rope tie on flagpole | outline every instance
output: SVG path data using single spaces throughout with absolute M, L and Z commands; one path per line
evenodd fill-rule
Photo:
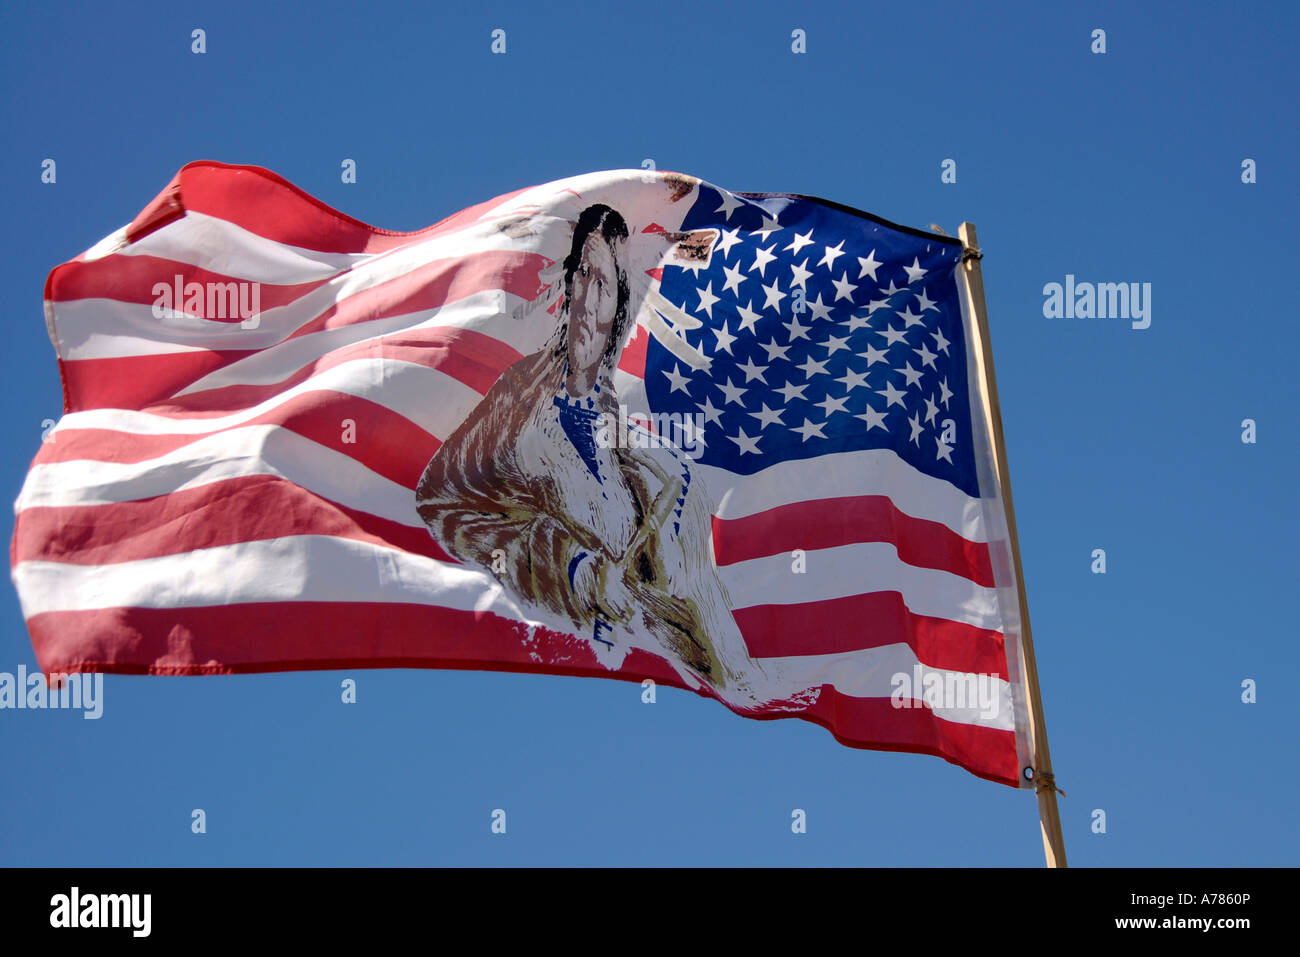
M 982 259 L 982 253 L 977 247 L 967 246 L 964 250 L 961 260 L 962 264 L 972 259 L 977 261 Z
M 1054 779 L 1054 775 L 1050 772 L 1045 772 L 1035 771 L 1033 777 L 1036 793 L 1040 793 L 1044 791 L 1054 792 L 1059 794 L 1063 797 L 1067 796 L 1065 792 L 1057 786 Z

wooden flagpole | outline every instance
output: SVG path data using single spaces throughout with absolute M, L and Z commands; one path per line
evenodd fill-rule
M 1033 776 L 1036 786 L 1045 856 L 1047 867 L 1067 867 L 1066 857 L 1050 757 L 1030 625 L 1017 531 L 993 361 L 976 231 L 973 224 L 966 222 L 959 227 L 959 236 L 965 247 L 963 260 L 969 308 L 975 322 L 985 380 L 986 403 L 1001 495 L 1005 503 L 1011 552 L 1016 579 L 1022 626 L 1020 640 L 1023 662 L 1023 675 L 1028 699 L 1033 759 Z

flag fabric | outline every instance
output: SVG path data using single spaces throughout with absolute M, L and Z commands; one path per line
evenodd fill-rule
M 961 292 L 962 243 L 802 194 L 734 193 L 682 173 L 630 170 L 590 173 L 498 196 L 415 233 L 391 233 L 346 217 L 262 168 L 192 163 L 132 222 L 49 274 L 45 313 L 63 381 L 65 413 L 42 443 L 16 504 L 11 570 L 41 670 L 182 675 L 366 667 L 474 668 L 656 681 L 714 697 L 742 716 L 807 718 L 854 747 L 935 754 L 991 780 L 1021 787 L 1030 752 L 1019 648 L 1019 607 L 982 390 L 982 359 Z

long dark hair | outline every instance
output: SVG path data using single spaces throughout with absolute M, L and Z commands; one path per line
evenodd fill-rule
M 570 253 L 564 261 L 564 297 L 559 335 L 554 355 L 567 357 L 568 344 L 567 339 L 568 318 L 574 274 L 580 266 L 586 241 L 592 233 L 598 230 L 614 252 L 616 239 L 626 241 L 629 237 L 628 227 L 623 217 L 615 209 L 603 204 L 594 204 L 583 210 L 576 224 Z M 607 363 L 620 348 L 629 320 L 630 287 L 626 273 L 616 253 L 613 258 L 617 289 L 617 305 L 614 321 L 602 355 L 602 362 Z

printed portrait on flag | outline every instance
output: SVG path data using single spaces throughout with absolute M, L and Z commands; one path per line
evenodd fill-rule
M 686 454 L 666 440 L 621 448 L 605 424 L 621 415 L 612 375 L 635 319 L 629 279 L 629 226 L 621 214 L 605 204 L 592 204 L 581 211 L 563 267 L 563 295 L 555 331 L 541 349 L 512 364 L 432 457 L 416 490 L 417 509 L 437 543 L 460 562 L 487 570 L 516 599 L 570 622 L 574 634 L 611 649 L 647 642 L 734 701 L 749 698 L 757 667 L 749 656 L 712 558 L 709 502 Z

